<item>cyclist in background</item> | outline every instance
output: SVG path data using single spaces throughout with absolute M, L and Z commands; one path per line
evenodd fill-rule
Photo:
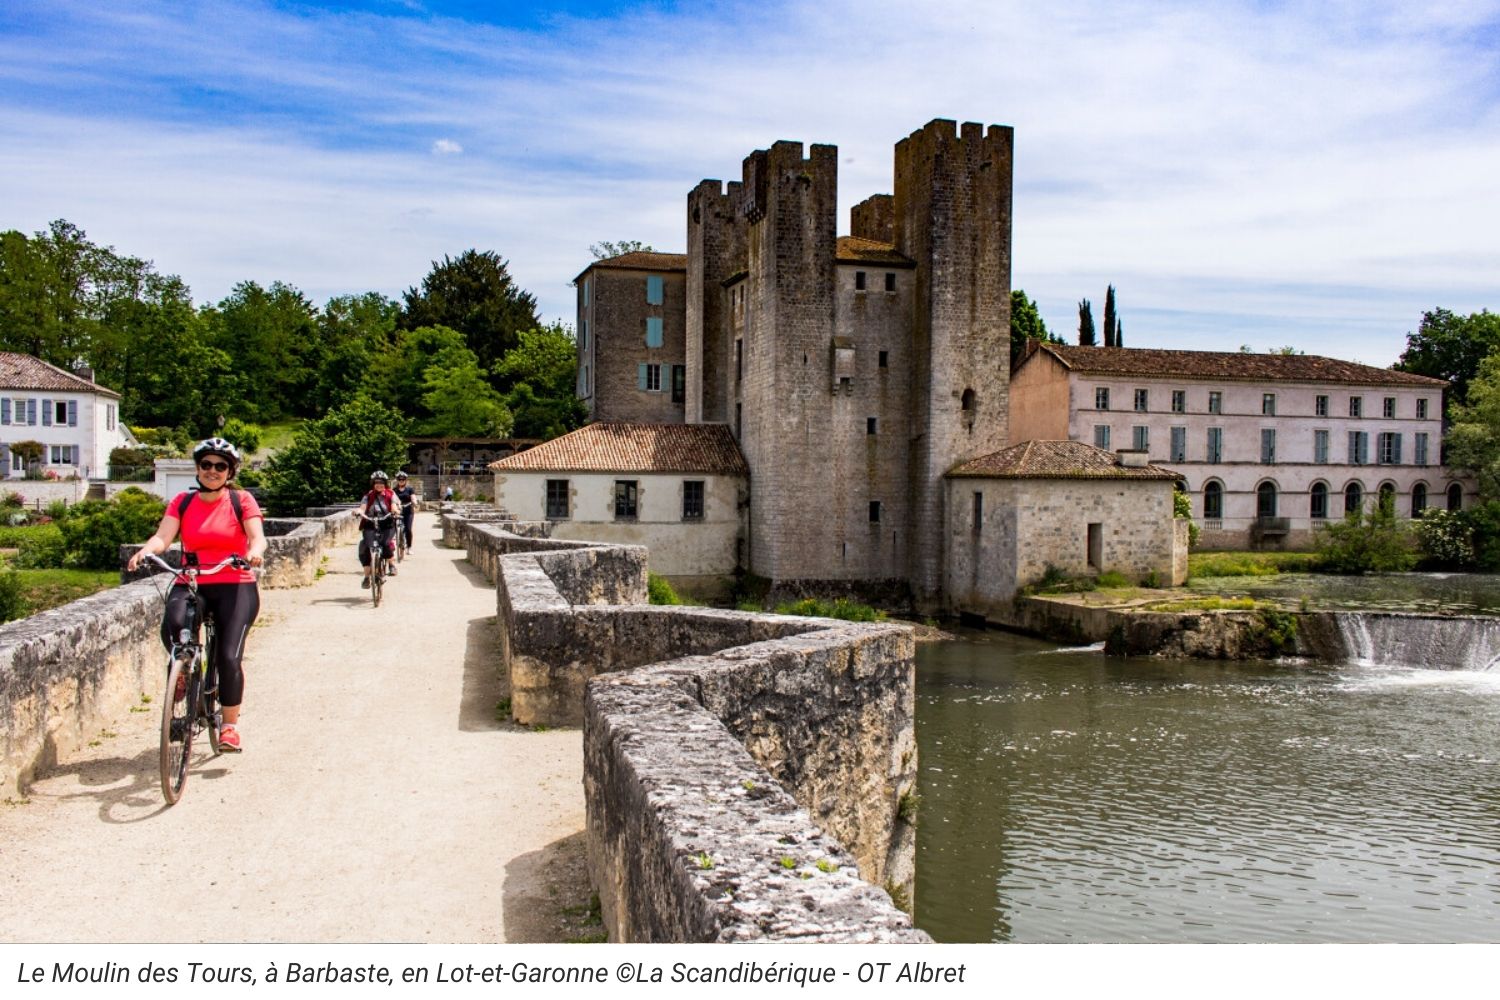
M 408 475 L 405 471 L 398 471 L 396 479 L 396 483 L 394 491 L 401 504 L 401 529 L 404 533 L 405 547 L 408 555 L 412 553 L 413 528 L 415 505 L 415 489 L 409 484 Z
M 180 493 L 170 501 L 155 533 L 129 560 L 126 567 L 133 573 L 148 554 L 162 555 L 180 535 L 184 552 L 198 555 L 200 565 L 211 566 L 235 554 L 247 560 L 252 568 L 261 566 L 267 544 L 263 529 L 263 515 L 253 495 L 230 485 L 242 461 L 236 446 L 221 437 L 213 437 L 200 442 L 192 452 L 197 469 L 198 490 Z M 243 749 L 238 726 L 244 686 L 242 663 L 246 636 L 258 613 L 260 603 L 255 575 L 249 570 L 228 569 L 200 578 L 198 591 L 208 616 L 214 618 L 217 635 L 211 671 L 217 675 L 218 698 L 222 707 L 221 752 L 239 752 Z M 185 580 L 179 577 L 168 593 L 161 631 L 162 641 L 169 650 L 186 622 L 189 591 Z M 179 689 L 175 696 L 182 699 L 185 690 Z
M 362 589 L 369 589 L 370 585 L 373 546 L 378 542 L 387 559 L 388 575 L 395 575 L 394 554 L 394 535 L 397 525 L 396 517 L 400 501 L 390 486 L 389 478 L 384 471 L 377 470 L 371 474 L 371 487 L 361 500 L 356 512 L 360 518 L 362 534 L 358 555 L 364 570 Z

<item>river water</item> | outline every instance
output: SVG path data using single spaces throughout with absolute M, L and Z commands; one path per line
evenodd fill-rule
M 919 645 L 917 722 L 921 762 L 916 923 L 940 941 L 1104 942 L 1500 942 L 1500 673 L 1114 658 L 993 631 L 963 633 L 958 641 Z

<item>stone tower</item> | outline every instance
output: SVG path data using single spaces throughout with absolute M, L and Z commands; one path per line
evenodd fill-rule
M 912 327 L 911 454 L 909 471 L 911 496 L 910 582 L 919 607 L 933 607 L 941 602 L 944 542 L 943 477 L 955 464 L 999 450 L 1007 445 L 1013 129 L 938 119 L 898 143 L 895 151 L 894 248 L 916 263 L 916 282 Z
M 732 345 L 722 283 L 744 266 L 747 223 L 737 212 L 741 197 L 741 183 L 729 182 L 727 192 L 718 180 L 703 180 L 688 194 L 687 205 L 686 347 L 687 391 L 685 418 L 686 423 L 729 423 L 732 417 L 731 384 Z

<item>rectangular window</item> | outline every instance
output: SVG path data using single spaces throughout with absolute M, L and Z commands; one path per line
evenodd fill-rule
M 42 426 L 51 426 L 53 422 L 53 415 L 54 409 L 52 400 L 41 400 Z
M 874 417 L 867 417 L 867 435 L 877 435 L 878 418 Z
M 662 366 L 658 364 L 639 363 L 638 368 L 638 388 L 645 391 L 659 392 L 662 390 L 661 371 Z
M 1149 451 L 1149 428 L 1146 426 L 1132 426 L 1132 448 L 1137 451 Z
M 649 275 L 646 282 L 646 303 L 652 305 L 662 305 L 664 300 L 664 281 L 661 275 Z
M 981 530 L 983 519 L 983 493 L 979 491 L 975 491 L 973 495 L 971 528 L 976 534 Z
M 862 271 L 855 271 L 855 290 L 862 291 L 866 289 L 866 272 Z
M 1362 397 L 1352 395 L 1349 399 L 1348 411 L 1351 418 L 1360 418 L 1362 415 Z
M 69 426 L 77 426 L 77 401 L 68 401 L 64 404 L 65 412 L 65 417 L 59 416 L 59 423 L 64 422 Z
M 1417 419 L 1426 419 L 1428 414 L 1428 400 L 1425 398 L 1419 398 L 1416 402 L 1416 415 Z
M 877 500 L 873 500 L 869 502 L 869 522 L 873 524 L 881 523 L 881 501 Z
M 705 481 L 683 481 L 683 520 L 700 520 L 704 519 L 705 503 Z
M 1350 431 L 1348 435 L 1348 464 L 1355 465 L 1363 465 L 1368 463 L 1368 436 L 1366 432 L 1360 431 Z
M 1262 400 L 1262 415 L 1275 415 L 1276 409 L 1276 394 L 1272 393 L 1264 393 Z
M 1387 419 L 1394 419 L 1396 416 L 1396 397 L 1383 397 L 1383 416 Z
M 22 456 L 17 453 L 12 453 L 12 465 L 13 471 L 22 472 L 25 470 L 25 462 Z
M 878 367 L 883 369 L 888 367 L 888 351 L 882 350 L 878 352 Z
M 1187 427 L 1172 427 L 1170 432 L 1171 462 L 1186 462 L 1186 447 Z
M 1420 466 L 1424 466 L 1428 464 L 1428 433 L 1418 433 L 1415 435 L 1414 458 L 1414 463 Z
M 8 425 L 11 423 L 12 403 L 11 398 L 7 397 L 5 398 L 0 398 L 0 425 Z
M 584 319 L 579 319 L 579 345 L 580 351 L 586 351 L 588 347 L 588 332 L 587 321 Z
M 1315 398 L 1315 416 L 1324 417 L 1328 416 L 1329 408 L 1329 397 L 1326 395 L 1317 395 Z
M 1098 387 L 1095 391 L 1095 409 L 1104 411 L 1109 409 L 1109 400 L 1110 390 L 1106 387 Z
M 633 519 L 637 517 L 638 481 L 615 481 L 615 516 L 616 520 L 627 519 Z
M 1216 427 L 1212 427 L 1207 429 L 1207 462 L 1212 463 L 1220 463 L 1223 458 L 1223 429 Z
M 671 397 L 673 403 L 685 403 L 685 365 L 673 365 L 671 371 Z
M 660 348 L 663 344 L 663 321 L 661 317 L 648 317 L 645 322 L 646 332 L 645 340 L 647 348 Z
M 1101 449 L 1108 450 L 1110 447 L 1110 425 L 1095 425 L 1094 430 L 1094 446 Z
M 116 408 L 114 404 L 107 405 L 107 430 L 114 430 L 116 425 Z
M 735 362 L 736 380 L 741 382 L 743 375 L 743 343 L 742 339 L 736 339 L 735 344 Z
M 1147 412 L 1149 407 L 1149 391 L 1146 389 L 1136 389 L 1134 392 L 1133 407 L 1135 412 Z
M 50 445 L 50 464 L 62 464 L 61 446 L 55 445 Z
M 1377 460 L 1379 464 L 1401 464 L 1402 434 L 1386 432 L 1378 435 L 1377 440 Z
M 565 479 L 548 479 L 546 483 L 545 490 L 546 518 L 550 520 L 568 519 L 570 511 L 570 481 Z
M 1318 464 L 1326 464 L 1329 460 L 1329 430 L 1314 430 L 1314 448 L 1313 461 Z
M 1261 464 L 1274 464 L 1276 460 L 1276 453 L 1275 449 L 1276 433 L 1275 429 L 1261 429 Z
M 1208 395 L 1208 412 L 1212 414 L 1218 414 L 1222 412 L 1222 392 L 1218 391 L 1210 391 Z
M 885 289 L 888 293 L 896 290 L 896 274 L 893 272 L 886 272 L 884 277 L 885 283 Z
M 1183 390 L 1173 390 L 1171 394 L 1171 409 L 1173 413 L 1185 413 L 1186 392 Z

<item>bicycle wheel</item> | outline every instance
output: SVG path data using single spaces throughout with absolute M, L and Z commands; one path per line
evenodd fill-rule
M 385 572 L 385 565 L 383 557 L 378 557 L 372 561 L 371 582 L 371 594 L 374 607 L 378 607 L 380 603 Z
M 175 804 L 181 796 L 186 783 L 195 717 L 201 692 L 201 676 L 192 657 L 180 656 L 173 659 L 165 686 L 161 731 L 160 756 L 160 773 L 163 796 L 168 805 Z M 179 678 L 187 674 L 185 697 L 178 699 L 175 694 Z

